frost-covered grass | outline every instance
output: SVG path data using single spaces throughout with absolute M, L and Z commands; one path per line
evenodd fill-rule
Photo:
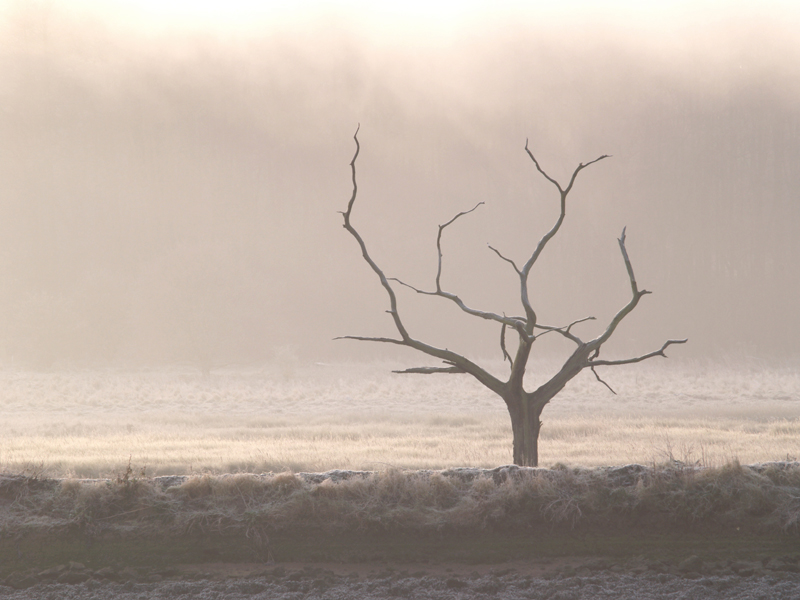
M 389 364 L 284 365 L 257 369 L 225 369 L 206 376 L 190 368 L 53 372 L 0 371 L 0 407 L 4 424 L 0 444 L 0 468 L 7 472 L 44 471 L 47 475 L 104 476 L 122 472 L 129 462 L 149 475 L 236 472 L 324 471 L 335 468 L 379 471 L 390 466 L 405 469 L 438 469 L 459 466 L 493 467 L 511 462 L 511 426 L 502 401 L 466 376 L 393 375 Z M 563 464 L 592 466 L 634 463 L 657 464 L 669 458 L 717 466 L 738 458 L 743 464 L 800 457 L 800 369 L 790 366 L 776 367 L 751 363 L 705 364 L 670 361 L 606 370 L 602 375 L 619 393 L 615 397 L 589 374 L 579 376 L 544 410 L 540 454 L 543 466 Z M 558 365 L 544 362 L 536 372 L 549 372 Z
M 550 526 L 590 526 L 639 528 L 648 534 L 674 526 L 683 528 L 709 525 L 746 528 L 752 532 L 797 533 L 800 520 L 800 462 L 778 462 L 744 467 L 735 461 L 719 467 L 688 467 L 667 463 L 653 466 L 631 465 L 620 467 L 532 469 L 511 466 L 487 470 L 464 468 L 440 471 L 404 471 L 393 469 L 372 472 L 332 471 L 320 474 L 212 475 L 139 479 L 131 470 L 111 480 L 51 479 L 0 475 L 0 531 L 5 537 L 38 531 L 68 532 L 77 527 L 98 534 L 104 531 L 183 534 L 198 530 L 214 533 L 259 530 L 268 533 L 314 530 L 320 533 L 351 532 L 477 532 L 488 529 L 511 531 L 524 529 L 543 530 Z

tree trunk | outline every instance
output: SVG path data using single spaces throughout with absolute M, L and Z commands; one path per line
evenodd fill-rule
M 513 463 L 520 466 L 538 466 L 538 439 L 542 423 L 540 419 L 541 413 L 546 403 L 536 402 L 529 396 L 523 392 L 521 396 L 505 400 L 508 407 L 512 425 L 513 439 Z
M 545 406 L 564 388 L 566 384 L 585 367 L 588 351 L 583 343 L 564 364 L 560 370 L 544 384 L 534 391 L 529 393 L 522 388 L 522 374 L 507 388 L 504 397 L 512 422 L 514 463 L 520 466 L 538 466 L 538 439 L 541 427 L 540 416 Z

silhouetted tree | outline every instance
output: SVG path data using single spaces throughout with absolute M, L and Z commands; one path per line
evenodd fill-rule
M 578 175 L 585 168 L 608 157 L 604 155 L 584 164 L 578 164 L 565 188 L 544 171 L 526 144 L 525 150 L 540 174 L 557 188 L 560 196 L 560 213 L 554 225 L 539 241 L 531 256 L 521 267 L 491 246 L 491 250 L 517 273 L 520 283 L 520 297 L 525 316 L 508 316 L 468 307 L 457 295 L 441 288 L 442 259 L 441 241 L 444 230 L 458 219 L 476 210 L 483 202 L 440 225 L 437 238 L 438 266 L 434 290 L 428 291 L 416 288 L 395 278 L 388 278 L 371 257 L 363 239 L 350 221 L 357 194 L 356 162 L 360 149 L 357 130 L 354 136 L 356 148 L 351 164 L 353 191 L 344 216 L 344 227 L 357 241 L 365 260 L 376 274 L 389 297 L 389 310 L 400 338 L 349 336 L 338 338 L 387 343 L 409 347 L 441 360 L 448 366 L 411 368 L 397 373 L 468 373 L 503 399 L 510 414 L 513 434 L 513 462 L 522 466 L 538 466 L 538 439 L 541 426 L 540 416 L 545 406 L 568 382 L 585 368 L 590 368 L 599 382 L 615 393 L 596 371 L 596 367 L 636 363 L 657 356 L 666 357 L 665 349 L 672 344 L 686 343 L 687 339 L 666 341 L 660 349 L 637 357 L 617 360 L 599 359 L 600 349 L 611 337 L 622 320 L 635 308 L 642 297 L 650 292 L 638 287 L 625 245 L 625 228 L 618 241 L 631 286 L 631 300 L 616 313 L 602 334 L 586 342 L 572 332 L 573 326 L 595 318 L 587 317 L 559 327 L 540 323 L 529 299 L 528 280 L 531 269 L 550 240 L 558 233 L 566 215 L 566 201 Z M 510 365 L 510 375 L 504 382 L 467 358 L 450 350 L 433 346 L 411 336 L 402 322 L 392 281 L 425 295 L 438 296 L 451 301 L 468 314 L 500 324 L 500 345 L 504 358 Z M 575 344 L 575 349 L 557 373 L 548 381 L 533 391 L 525 391 L 523 381 L 533 343 L 542 335 L 555 333 Z M 506 330 L 516 332 L 518 344 L 513 357 L 509 354 L 506 343 Z

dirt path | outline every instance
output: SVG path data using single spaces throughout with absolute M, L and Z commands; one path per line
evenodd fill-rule
M 257 600 L 420 599 L 483 599 L 495 597 L 506 599 L 581 600 L 585 599 L 646 600 L 651 599 L 800 600 L 800 573 L 766 569 L 758 563 L 723 566 L 698 564 L 698 570 L 669 571 L 645 566 L 624 568 L 598 560 L 563 560 L 495 565 L 354 565 L 332 564 L 263 566 L 214 564 L 198 565 L 163 571 L 105 573 L 111 580 L 98 573 L 79 583 L 61 583 L 46 576 L 24 589 L 15 589 L 7 585 L 0 586 L 0 598 L 19 600 L 133 600 L 148 599 Z M 64 572 L 78 573 L 76 568 Z

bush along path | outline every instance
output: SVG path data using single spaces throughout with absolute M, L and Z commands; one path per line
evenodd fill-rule
M 781 462 L 744 466 L 734 462 L 714 469 L 674 464 L 649 466 L 635 465 L 589 469 L 560 467 L 549 469 L 510 466 L 489 470 L 467 468 L 438 471 L 407 471 L 250 474 L 138 478 L 130 472 L 109 480 L 50 479 L 20 475 L 0 475 L 0 580 L 15 585 L 46 580 L 65 583 L 130 577 L 136 581 L 187 565 L 211 563 L 256 564 L 273 570 L 287 563 L 503 564 L 518 561 L 577 559 L 574 569 L 589 568 L 598 556 L 625 571 L 633 568 L 679 576 L 708 573 L 729 576 L 796 572 L 800 554 L 800 463 Z

